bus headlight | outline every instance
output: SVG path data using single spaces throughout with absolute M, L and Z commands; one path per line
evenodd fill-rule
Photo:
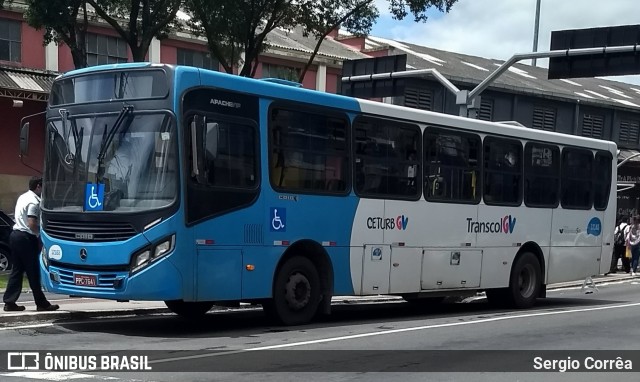
M 142 268 L 149 262 L 151 253 L 151 249 L 147 249 L 135 255 L 133 261 L 132 273 L 137 271 Z
M 175 234 L 165 238 L 157 244 L 151 245 L 146 247 L 135 254 L 132 259 L 131 269 L 131 273 L 134 273 L 142 269 L 158 259 L 168 254 L 174 249 L 175 243 Z
M 49 266 L 49 263 L 47 254 L 47 250 L 45 246 L 43 244 L 41 251 L 41 255 L 42 261 L 44 265 L 46 270 L 48 270 Z
M 173 250 L 175 235 L 172 235 L 172 236 L 163 241 L 155 247 L 155 252 L 154 250 L 153 258 L 156 259 L 172 251 Z

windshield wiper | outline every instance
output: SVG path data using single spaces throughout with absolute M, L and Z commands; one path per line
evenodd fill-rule
M 102 180 L 106 169 L 104 163 L 104 159 L 107 150 L 114 138 L 117 132 L 129 114 L 133 113 L 134 107 L 131 105 L 124 105 L 117 117 L 116 120 L 107 133 L 107 129 L 106 125 L 103 133 L 102 140 L 99 153 L 97 157 L 98 161 L 98 167 L 96 177 L 96 183 L 100 183 Z

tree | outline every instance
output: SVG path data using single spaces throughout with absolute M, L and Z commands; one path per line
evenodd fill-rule
M 302 27 L 306 35 L 314 35 L 318 40 L 315 49 L 300 75 L 300 83 L 311 65 L 325 38 L 332 30 L 341 27 L 352 33 L 360 35 L 368 33 L 378 17 L 379 13 L 374 0 L 192 0 L 186 0 L 185 3 L 193 18 L 189 24 L 194 32 L 207 38 L 210 54 L 218 60 L 226 72 L 233 73 L 234 66 L 241 65 L 240 76 L 255 76 L 258 56 L 266 49 L 267 35 L 276 28 L 290 29 L 296 27 Z M 457 0 L 387 0 L 393 19 L 404 19 L 410 12 L 414 17 L 414 21 L 427 21 L 427 11 L 433 7 L 446 13 Z
M 301 83 L 326 37 L 334 30 L 340 27 L 352 34 L 360 36 L 368 34 L 377 19 L 379 12 L 375 4 L 375 0 L 311 0 L 301 4 L 300 24 L 304 26 L 305 34 L 312 34 L 317 40 L 315 48 L 309 59 L 300 73 L 298 81 Z M 403 20 L 410 12 L 413 16 L 415 22 L 424 22 L 428 19 L 427 12 L 430 8 L 435 8 L 441 12 L 448 12 L 457 0 L 388 0 L 390 13 L 395 20 Z
M 116 32 L 126 41 L 136 62 L 144 61 L 153 37 L 161 39 L 166 38 L 172 23 L 175 19 L 176 15 L 182 4 L 183 0 L 87 0 L 101 18 L 113 27 Z
M 58 45 L 62 43 L 66 45 L 70 48 L 75 68 L 82 68 L 87 67 L 86 37 L 88 22 L 88 16 L 86 10 L 86 0 L 26 0 L 28 7 L 25 17 L 28 24 L 38 30 L 45 29 L 44 39 L 43 43 L 46 45 L 53 41 Z M 79 14 L 82 10 L 82 18 L 79 20 Z
M 278 27 L 292 27 L 296 24 L 297 8 L 293 0 L 187 0 L 186 4 L 194 19 L 189 24 L 195 33 L 202 35 L 208 40 L 209 53 L 218 60 L 226 72 L 233 73 L 234 66 L 242 65 L 239 75 L 249 77 L 255 75 L 257 58 L 264 49 L 267 36 L 271 31 Z

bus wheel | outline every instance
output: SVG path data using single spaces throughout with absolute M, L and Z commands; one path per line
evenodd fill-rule
M 320 279 L 315 266 L 309 259 L 297 256 L 291 258 L 285 262 L 278 272 L 274 283 L 273 298 L 263 305 L 265 312 L 280 322 L 285 325 L 297 325 L 307 323 L 313 318 L 317 311 L 320 300 Z
M 165 301 L 166 306 L 174 313 L 186 318 L 198 318 L 204 316 L 213 306 L 213 302 L 186 302 L 182 300 L 171 300 L 169 301 Z
M 511 272 L 510 281 L 507 295 L 508 301 L 511 305 L 517 308 L 528 308 L 533 306 L 541 291 L 542 283 L 541 267 L 537 257 L 528 251 L 517 258 Z

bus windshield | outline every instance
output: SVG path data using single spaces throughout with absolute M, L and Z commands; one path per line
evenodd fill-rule
M 44 210 L 73 211 L 84 211 L 86 184 L 104 184 L 103 211 L 132 212 L 161 208 L 172 204 L 177 194 L 177 140 L 173 119 L 168 113 L 122 113 L 84 115 L 75 117 L 67 114 L 60 118 L 49 120 L 47 124 L 47 146 L 44 177 L 45 186 L 42 197 L 42 205 Z

